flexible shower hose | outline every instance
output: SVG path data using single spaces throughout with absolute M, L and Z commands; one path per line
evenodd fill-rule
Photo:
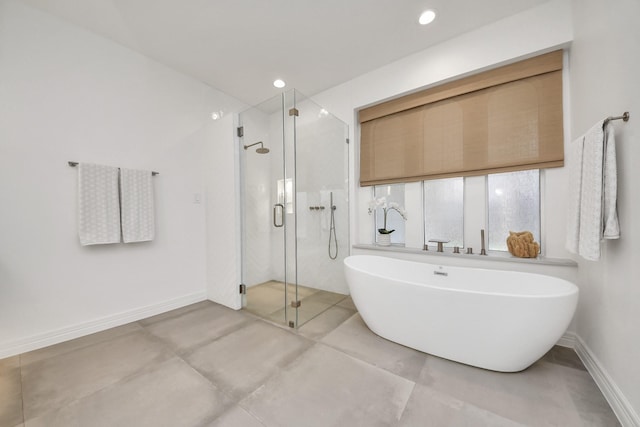
M 338 246 L 335 227 L 335 220 L 334 213 L 337 207 L 333 203 L 333 194 L 331 191 L 330 196 L 330 222 L 329 237 L 328 250 L 329 258 L 333 260 L 337 259 L 338 253 Z M 336 254 L 332 255 L 332 238 L 334 242 L 335 252 Z

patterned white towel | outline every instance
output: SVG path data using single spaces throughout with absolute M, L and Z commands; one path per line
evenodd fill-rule
M 603 239 L 618 239 L 620 236 L 620 232 L 617 211 L 617 169 L 615 139 L 615 132 L 612 123 L 607 123 L 605 130 L 605 148 L 604 171 L 604 183 L 603 230 Z
M 566 239 L 565 247 L 570 253 L 578 254 L 579 250 L 580 222 L 580 207 L 581 203 L 582 181 L 583 154 L 584 142 L 584 135 L 571 142 L 569 148 L 570 156 L 568 160 L 569 177 L 568 198 L 567 202 Z
M 149 241 L 153 240 L 155 233 L 153 187 L 151 171 L 124 169 L 120 170 L 120 179 L 122 210 L 121 216 L 123 241 L 126 243 Z
M 86 163 L 79 163 L 78 168 L 78 228 L 80 243 L 84 245 L 119 243 L 121 235 L 120 220 L 120 210 L 118 186 L 118 168 Z
M 603 238 L 610 239 L 617 239 L 620 235 L 616 208 L 617 178 L 614 130 L 611 124 L 604 125 L 604 121 L 599 121 L 587 133 L 572 143 L 572 160 L 570 174 L 570 189 L 569 206 L 567 218 L 567 232 L 566 247 L 570 252 L 578 254 L 588 260 L 599 260 L 601 252 L 601 242 Z

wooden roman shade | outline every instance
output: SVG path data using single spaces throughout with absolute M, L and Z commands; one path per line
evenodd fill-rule
M 490 173 L 563 166 L 562 61 L 562 50 L 485 72 L 364 109 L 359 112 L 361 128 L 360 155 L 360 184 L 363 186 L 458 176 L 481 175 Z

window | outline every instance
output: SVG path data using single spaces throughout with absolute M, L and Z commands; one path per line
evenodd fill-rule
M 540 178 L 539 170 L 530 170 L 506 173 L 494 174 L 487 175 L 488 243 L 488 250 L 508 251 L 506 240 L 509 235 L 509 231 L 531 231 L 536 241 L 540 243 Z
M 404 184 L 397 184 L 393 185 L 374 186 L 374 197 L 377 199 L 385 196 L 387 204 L 393 202 L 397 203 L 401 208 L 405 208 L 405 197 Z M 386 230 L 396 230 L 390 235 L 391 239 L 391 243 L 398 243 L 403 244 L 405 241 L 405 221 L 396 211 L 390 211 L 387 216 Z M 384 214 L 382 208 L 376 208 L 375 217 L 376 230 L 384 228 Z M 378 234 L 376 231 L 376 242 L 378 238 Z
M 464 207 L 464 177 L 452 178 L 424 181 L 424 210 L 425 232 L 425 243 L 432 239 L 437 239 L 448 240 L 451 241 L 443 246 L 450 247 L 464 247 L 464 241 L 463 237 L 464 233 L 463 227 L 464 221 L 463 215 Z

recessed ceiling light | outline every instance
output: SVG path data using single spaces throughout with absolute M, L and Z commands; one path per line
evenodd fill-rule
M 278 79 L 274 81 L 273 84 L 276 88 L 281 88 L 285 87 L 286 83 L 282 80 L 280 79 Z
M 422 25 L 426 25 L 430 23 L 435 19 L 436 15 L 435 11 L 431 10 L 426 10 L 420 15 L 419 19 L 419 23 Z

